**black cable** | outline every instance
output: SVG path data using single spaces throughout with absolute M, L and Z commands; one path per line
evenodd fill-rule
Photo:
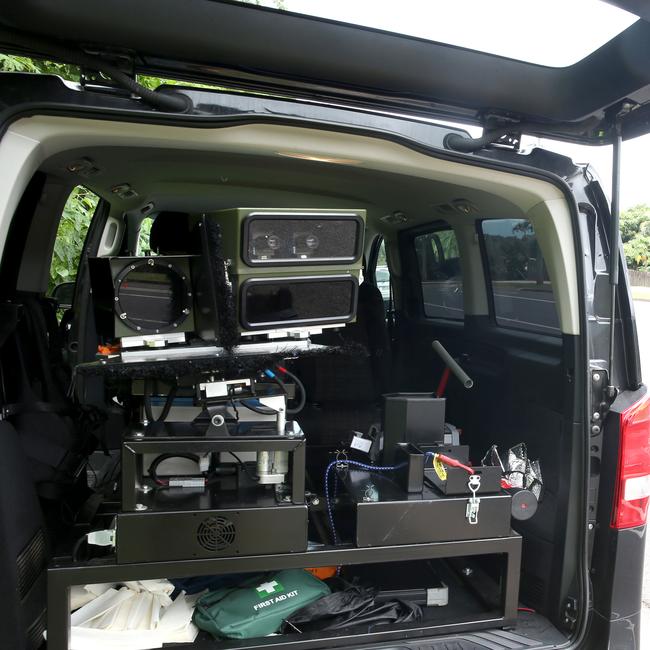
M 87 537 L 88 536 L 84 535 L 78 539 L 73 546 L 71 554 L 73 563 L 78 561 L 78 553 L 83 543 L 87 541 Z
M 237 424 L 238 423 L 240 419 L 239 411 L 238 410 L 233 397 L 231 393 L 230 398 L 230 404 L 233 409 L 235 416 Z
M 285 368 L 280 371 L 286 375 L 294 382 L 300 393 L 300 397 L 298 405 L 290 408 L 287 406 L 286 414 L 290 415 L 294 415 L 300 412 L 306 404 L 307 394 L 306 389 L 302 381 L 296 375 Z M 254 405 L 242 399 L 241 404 L 250 410 L 263 415 L 275 415 L 276 411 L 266 407 Z M 286 385 L 277 376 L 271 379 L 280 386 L 284 393 L 288 397 Z
M 144 386 L 144 405 L 146 418 L 150 424 L 154 422 L 164 422 L 168 416 L 172 406 L 178 390 L 178 385 L 176 384 L 171 388 L 167 396 L 162 410 L 157 419 L 153 415 L 151 400 L 152 394 L 152 381 L 146 378 Z
M 196 454 L 177 452 L 175 453 L 167 453 L 157 456 L 152 462 L 148 470 L 149 475 L 156 484 L 161 485 L 165 485 L 165 481 L 158 478 L 156 471 L 158 467 L 162 462 L 171 458 L 183 458 L 199 463 L 199 458 Z
M 164 406 L 157 420 L 160 422 L 164 422 L 168 416 L 172 406 L 178 390 L 178 386 L 179 385 L 175 384 L 170 390 L 166 398 Z
M 266 415 L 275 415 L 276 411 L 267 407 L 254 405 L 244 400 L 243 399 L 240 403 L 245 407 L 250 410 L 259 414 Z
M 299 389 L 301 396 L 297 406 L 291 408 L 287 408 L 287 414 L 293 415 L 299 413 L 304 407 L 306 403 L 307 395 L 305 387 L 301 380 L 293 373 L 285 368 L 281 371 L 288 376 L 295 384 Z
M 283 381 L 279 379 L 278 375 L 274 373 L 269 377 L 273 380 L 272 381 L 276 383 L 287 397 L 288 397 L 288 392 L 286 387 Z
M 144 402 L 145 414 L 147 419 L 150 424 L 155 421 L 153 414 L 151 405 L 152 389 L 152 380 L 148 379 L 145 379 L 144 386 Z
M 246 474 L 253 482 L 258 482 L 260 478 L 253 474 L 251 474 L 248 468 L 244 462 L 233 452 L 229 451 L 228 453 L 235 458 L 235 459 Z

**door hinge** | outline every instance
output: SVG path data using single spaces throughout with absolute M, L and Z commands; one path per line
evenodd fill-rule
M 590 392 L 591 396 L 590 407 L 590 435 L 597 436 L 601 434 L 603 426 L 603 422 L 613 400 L 611 395 L 608 390 L 609 382 L 609 377 L 607 371 L 600 367 L 592 366 L 590 370 L 591 383 Z
M 565 601 L 563 617 L 562 618 L 564 627 L 570 632 L 574 630 L 578 620 L 578 601 L 576 597 L 568 597 L 566 601 Z

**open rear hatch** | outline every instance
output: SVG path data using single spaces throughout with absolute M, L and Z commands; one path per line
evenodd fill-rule
M 616 140 L 618 128 L 625 139 L 650 131 L 650 26 L 642 17 L 583 59 L 565 67 L 550 67 L 409 36 L 236 2 L 147 0 L 131 3 L 124 0 L 55 3 L 50 0 L 29 0 L 0 8 L 0 50 L 80 64 L 84 83 L 97 71 L 148 102 L 155 103 L 135 81 L 140 74 L 212 84 L 284 98 L 303 99 L 336 106 L 448 119 L 485 126 L 493 138 L 528 133 L 594 144 L 606 144 Z M 506 562 L 518 567 L 521 538 L 508 532 L 495 534 L 495 546 L 480 553 L 505 559 L 483 558 L 476 570 L 470 566 L 473 538 L 449 540 L 461 550 L 437 559 L 462 558 L 460 565 L 441 564 L 437 567 L 444 581 L 462 600 L 458 611 L 428 608 L 426 626 L 392 629 L 384 636 L 332 634 L 332 638 L 297 641 L 293 647 L 327 647 L 369 641 L 402 643 L 403 638 L 424 636 L 437 627 L 436 634 L 459 631 L 459 636 L 440 638 L 440 647 L 489 648 L 559 645 L 567 639 L 544 618 L 526 609 L 518 616 L 517 578 Z M 555 358 L 562 346 L 542 340 L 539 344 L 543 353 L 531 361 L 529 350 L 508 351 L 525 381 L 513 382 L 519 390 L 534 389 L 528 370 L 542 359 L 543 372 L 562 372 L 563 364 Z M 49 635 L 51 647 L 63 647 L 68 630 L 69 601 L 51 597 Z M 180 93 L 169 85 L 155 95 L 182 100 L 156 106 L 161 111 L 201 116 L 198 93 Z M 366 564 L 350 562 L 356 570 L 369 566 L 379 585 L 387 564 L 404 560 L 400 539 L 386 553 L 371 549 Z M 49 578 L 51 594 L 65 593 L 82 579 L 56 567 Z M 137 563 L 142 576 L 160 577 L 166 573 L 146 549 L 147 557 L 127 558 L 126 563 Z M 229 570 L 258 571 L 247 550 L 227 559 Z M 486 600 L 483 585 L 467 584 L 487 566 L 488 585 L 502 587 L 495 601 Z M 98 565 L 84 582 L 109 582 L 114 572 Z M 488 356 L 477 368 L 488 375 L 501 365 Z M 323 565 L 346 563 L 326 549 L 322 556 Z M 528 536 L 540 547 L 553 545 L 558 540 L 538 540 L 535 531 Z M 469 519 L 465 494 L 460 504 L 461 520 Z M 364 493 L 357 502 L 350 498 L 351 509 L 372 500 Z M 193 648 L 215 647 L 209 639 L 201 637 Z M 300 559 L 287 553 L 286 568 L 300 565 Z M 527 575 L 522 581 L 533 591 L 537 583 Z M 342 529 L 350 545 L 356 532 Z M 415 549 L 412 560 L 429 559 Z M 518 628 L 510 631 L 495 628 L 516 623 Z M 147 510 L 133 498 L 132 510 Z M 417 341 L 424 337 L 404 335 L 404 340 Z M 383 534 L 379 517 L 375 533 Z M 548 383 L 558 388 L 563 378 Z M 428 545 L 417 539 L 409 546 Z M 447 137 L 448 148 L 459 148 Z M 465 136 L 452 132 L 456 142 Z M 169 561 L 170 577 L 176 569 Z M 272 646 L 275 640 L 258 644 Z
M 425 39 L 238 2 L 157 0 L 99 2 L 31 0 L 21 3 L 7 3 L 0 10 L 0 49 L 80 64 L 87 69 L 108 69 L 133 77 L 136 73 L 219 84 L 223 86 L 434 117 L 452 119 L 487 126 L 597 144 L 611 142 L 611 123 L 619 115 L 624 140 L 650 131 L 650 26 L 646 16 L 633 20 L 642 8 L 631 8 L 623 1 L 609 3 L 627 9 L 629 26 L 582 59 L 565 67 L 551 67 Z M 508 35 L 499 33 L 495 40 L 508 39 Z

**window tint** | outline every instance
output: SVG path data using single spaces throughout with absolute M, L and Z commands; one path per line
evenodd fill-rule
M 458 243 L 454 232 L 450 227 L 414 237 L 414 243 L 417 257 L 423 297 L 424 312 L 427 317 L 437 317 L 462 320 L 464 316 L 463 303 L 462 281 Z
M 483 236 L 487 262 L 487 272 L 493 297 L 494 309 L 497 325 L 537 331 L 549 334 L 559 333 L 559 324 L 553 291 L 532 224 L 528 220 L 514 219 L 483 220 L 480 225 Z

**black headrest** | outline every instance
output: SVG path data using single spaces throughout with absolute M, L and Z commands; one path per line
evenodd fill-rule
M 190 252 L 191 243 L 189 214 L 180 212 L 160 212 L 155 218 L 150 231 L 150 247 L 151 251 L 161 254 L 186 254 Z

